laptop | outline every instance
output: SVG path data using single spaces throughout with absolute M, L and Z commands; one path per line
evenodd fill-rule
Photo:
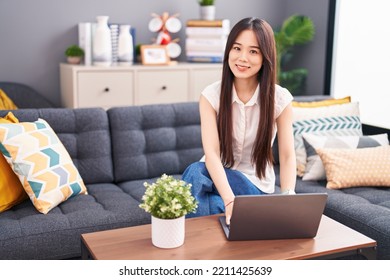
M 230 225 L 227 225 L 225 216 L 218 217 L 225 233 L 227 239 L 231 241 L 252 240 L 286 239 L 299 238 L 312 238 L 316 236 L 328 195 L 325 193 L 302 193 L 293 195 L 274 194 L 264 195 L 243 195 L 235 197 L 232 216 L 230 221 Z

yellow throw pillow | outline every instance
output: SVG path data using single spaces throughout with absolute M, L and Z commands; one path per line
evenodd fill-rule
M 371 148 L 353 149 L 320 148 L 315 150 L 321 158 L 326 172 L 327 182 L 327 188 L 334 189 L 339 189 L 343 188 L 364 186 L 369 187 L 390 187 L 390 145 L 385 146 L 380 146 Z
M 328 106 L 337 104 L 341 104 L 350 103 L 351 101 L 351 97 L 349 96 L 346 97 L 338 99 L 328 99 L 319 101 L 301 102 L 296 101 L 292 101 L 292 105 L 293 107 L 310 108 L 320 107 L 324 106 Z
M 2 153 L 0 153 L 0 213 L 18 204 L 24 200 L 28 198 L 28 197 L 22 186 L 20 181 L 16 174 L 13 171 L 8 163 L 4 157 Z M 0 123 L 19 123 L 18 119 L 10 112 L 3 118 L 0 118 Z
M 16 105 L 14 103 L 6 94 L 1 88 L 0 90 L 0 110 L 13 110 L 18 109 Z

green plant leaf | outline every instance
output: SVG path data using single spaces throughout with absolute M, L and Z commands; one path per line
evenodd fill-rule
M 214 0 L 198 0 L 198 1 L 201 7 L 202 6 L 210 6 L 214 5 Z
M 274 31 L 274 36 L 276 45 L 277 57 L 277 72 L 278 80 L 280 85 L 287 88 L 293 94 L 298 94 L 303 93 L 305 86 L 307 74 L 307 69 L 297 69 L 285 72 L 282 69 L 287 66 L 293 55 L 294 47 L 298 45 L 302 45 L 309 42 L 314 38 L 315 28 L 313 21 L 309 17 L 302 15 L 298 15 L 294 14 L 286 19 L 278 30 Z
M 65 51 L 65 55 L 68 56 L 80 56 L 78 57 L 84 56 L 84 50 L 80 47 L 77 45 L 72 45 L 68 47 Z
M 281 33 L 284 33 L 287 38 L 286 42 L 290 43 L 290 46 L 297 45 L 301 45 L 306 43 L 312 40 L 314 36 L 315 32 L 315 28 L 314 24 L 310 18 L 306 16 L 298 15 L 292 15 L 284 21 L 281 29 Z
M 198 204 L 197 200 L 191 195 L 191 185 L 186 183 L 186 182 L 164 174 L 152 184 L 147 182 L 143 183 L 146 189 L 142 199 L 143 202 L 138 206 L 155 217 L 162 219 L 174 219 L 185 215 L 191 212 L 195 212 Z

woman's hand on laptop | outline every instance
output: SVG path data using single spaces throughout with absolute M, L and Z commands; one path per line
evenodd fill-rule
M 225 205 L 225 210 L 226 224 L 229 225 L 230 225 L 230 221 L 232 214 L 234 202 L 234 199 L 230 201 L 226 204 Z
M 280 193 L 282 194 L 286 194 L 291 195 L 292 194 L 296 194 L 296 193 L 294 189 L 288 189 L 284 190 Z

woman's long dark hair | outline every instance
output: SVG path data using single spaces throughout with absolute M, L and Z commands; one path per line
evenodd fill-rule
M 276 81 L 276 54 L 274 36 L 271 26 L 263 20 L 251 17 L 243 19 L 236 24 L 232 29 L 227 40 L 223 63 L 223 72 L 221 84 L 220 106 L 218 118 L 218 130 L 220 141 L 220 149 L 222 162 L 225 167 L 231 167 L 234 165 L 233 147 L 232 104 L 232 93 L 234 77 L 228 62 L 229 54 L 236 39 L 243 30 L 253 30 L 257 39 L 263 58 L 263 63 L 261 68 L 257 75 L 257 79 L 260 85 L 259 103 L 260 107 L 259 124 L 256 139 L 252 151 L 252 161 L 256 166 L 256 174 L 261 179 L 265 177 L 265 171 L 268 164 L 272 164 L 273 160 L 272 147 L 271 148 L 272 141 L 274 118 L 275 85 Z

